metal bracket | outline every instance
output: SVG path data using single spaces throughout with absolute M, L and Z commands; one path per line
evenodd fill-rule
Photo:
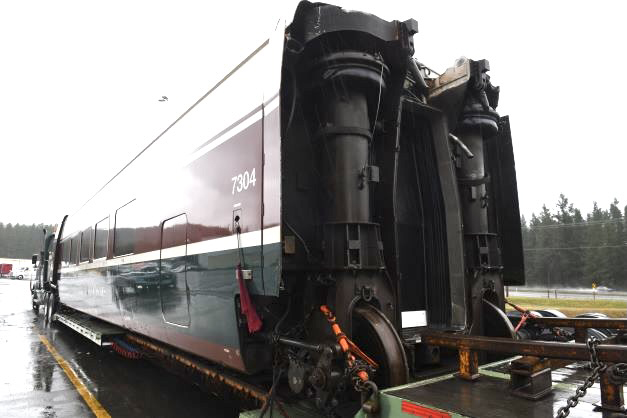
M 241 271 L 243 280 L 252 280 L 253 278 L 253 274 L 252 270 L 246 270 L 242 269 Z M 237 271 L 236 273 L 236 281 L 237 279 Z
M 526 356 L 514 361 L 510 365 L 510 390 L 513 395 L 527 399 L 537 400 L 549 394 L 552 390 L 552 381 L 550 364 L 548 360 L 532 356 Z
M 617 364 L 607 368 L 602 374 L 600 379 L 601 395 L 601 403 L 596 403 L 594 404 L 598 409 L 615 412 L 626 412 L 624 403 L 623 386 L 624 381 L 615 377 Z
M 105 340 L 109 337 L 121 335 L 127 333 L 123 329 L 95 319 L 83 314 L 66 314 L 56 313 L 53 319 L 63 324 L 77 332 L 98 345 L 102 346 L 111 345 L 111 342 Z

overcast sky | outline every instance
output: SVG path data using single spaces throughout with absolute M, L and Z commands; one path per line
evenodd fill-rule
M 0 221 L 16 223 L 59 223 L 64 214 L 71 213 L 217 81 L 212 74 L 218 63 L 238 63 L 252 51 L 246 43 L 246 29 L 267 21 L 269 30 L 279 17 L 262 2 L 118 1 L 0 1 Z M 627 58 L 624 49 L 627 33 L 622 2 L 533 1 L 517 2 L 491 1 L 436 2 L 379 0 L 341 2 L 345 7 L 371 12 L 389 20 L 417 19 L 420 33 L 415 36 L 416 58 L 441 73 L 460 56 L 490 60 L 493 84 L 502 86 L 498 113 L 510 115 L 515 151 L 521 211 L 527 218 L 545 203 L 552 209 L 561 192 L 586 214 L 595 199 L 604 208 L 615 197 L 627 205 L 624 162 L 627 136 L 624 132 Z M 166 102 L 157 101 L 163 94 L 170 99 Z

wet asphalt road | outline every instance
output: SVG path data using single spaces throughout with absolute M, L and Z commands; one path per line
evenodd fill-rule
M 112 351 L 98 346 L 61 324 L 53 324 L 48 330 L 44 327 L 42 317 L 35 314 L 30 307 L 29 282 L 4 279 L 0 280 L 0 417 L 93 417 L 94 413 L 57 361 L 42 342 L 41 336 L 48 340 L 106 412 L 112 417 L 237 417 L 237 408 L 202 391 L 192 384 L 144 360 L 131 360 L 121 357 Z

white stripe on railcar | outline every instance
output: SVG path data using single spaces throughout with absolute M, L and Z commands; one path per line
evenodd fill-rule
M 236 249 L 238 248 L 237 235 L 230 235 L 232 236 L 218 238 L 180 246 L 138 254 L 130 254 L 107 260 L 103 259 L 94 260 L 94 262 L 77 265 L 62 267 L 61 272 L 66 273 L 108 267 L 173 258 L 188 255 L 195 255 Z M 240 240 L 241 248 L 260 246 L 262 243 L 262 237 L 261 230 L 249 232 L 240 234 Z M 280 226 L 263 229 L 263 245 L 280 243 Z

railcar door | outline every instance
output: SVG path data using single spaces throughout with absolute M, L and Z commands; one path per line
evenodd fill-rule
M 179 326 L 186 327 L 190 325 L 189 301 L 190 295 L 187 280 L 187 274 L 191 267 L 187 255 L 187 214 L 182 214 L 166 220 L 162 223 L 159 274 L 159 291 L 162 311 L 165 322 Z

